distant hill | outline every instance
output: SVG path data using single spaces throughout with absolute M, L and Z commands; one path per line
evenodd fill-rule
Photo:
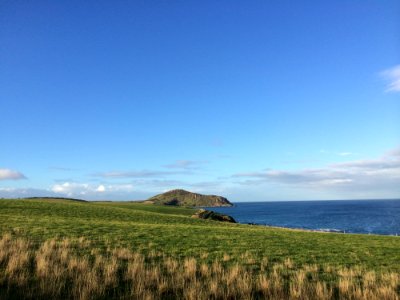
M 84 202 L 88 202 L 88 201 L 80 199 L 73 198 L 59 197 L 25 197 L 20 199 L 27 200 L 51 200 L 72 201 Z
M 176 189 L 152 197 L 145 201 L 145 203 L 158 204 L 163 205 L 186 206 L 190 206 L 195 207 L 197 206 L 210 207 L 233 206 L 234 205 L 225 198 L 221 196 L 213 195 L 205 195 L 194 193 L 181 189 Z

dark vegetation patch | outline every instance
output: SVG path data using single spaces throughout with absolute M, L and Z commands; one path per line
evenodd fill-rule
M 192 217 L 193 218 L 204 219 L 216 221 L 225 222 L 236 223 L 236 222 L 233 217 L 223 214 L 212 211 L 207 210 L 203 209 L 199 209 Z

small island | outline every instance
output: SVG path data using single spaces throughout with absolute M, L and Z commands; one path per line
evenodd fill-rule
M 201 207 L 230 207 L 234 205 L 226 198 L 221 196 L 213 195 L 206 195 L 195 193 L 190 192 L 182 189 L 175 189 L 152 197 L 143 202 L 149 204 L 167 205 L 178 206 Z

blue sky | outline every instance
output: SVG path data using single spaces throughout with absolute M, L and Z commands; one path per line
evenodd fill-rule
M 47 195 L 67 196 L 88 199 L 141 199 L 175 187 L 210 194 L 221 194 L 235 201 L 253 201 L 374 198 L 399 198 L 400 193 L 400 2 L 382 1 L 68 1 L 2 1 L 0 9 L 0 198 Z

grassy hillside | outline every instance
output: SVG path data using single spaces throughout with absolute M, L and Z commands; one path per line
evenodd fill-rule
M 214 195 L 206 195 L 195 193 L 180 189 L 176 189 L 151 197 L 144 203 L 148 203 L 162 205 L 184 206 L 191 207 L 195 207 L 197 206 L 204 207 L 233 206 L 225 197 Z
M 400 239 L 396 237 L 308 232 L 246 225 L 191 218 L 195 210 L 186 208 L 133 203 L 85 202 L 60 199 L 30 199 L 26 200 L 0 200 L 0 299 L 205 299 L 354 299 L 398 300 L 400 295 Z
M 39 243 L 51 238 L 78 238 L 83 236 L 95 246 L 101 249 L 122 247 L 145 254 L 157 251 L 176 258 L 191 257 L 209 262 L 229 256 L 228 263 L 243 262 L 243 257 L 252 256 L 246 263 L 257 267 L 266 257 L 271 262 L 282 262 L 289 259 L 297 266 L 308 264 L 344 266 L 362 265 L 370 269 L 400 271 L 400 238 L 387 236 L 338 234 L 310 232 L 227 223 L 189 218 L 195 211 L 186 208 L 129 203 L 100 202 L 96 203 L 46 199 L 36 200 L 0 200 L 0 234 L 9 233 L 17 237 L 26 237 Z

